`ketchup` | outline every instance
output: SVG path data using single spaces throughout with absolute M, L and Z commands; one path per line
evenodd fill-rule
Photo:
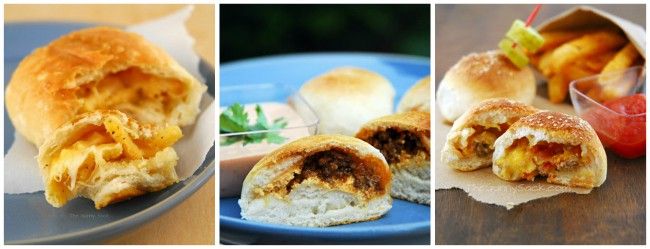
M 599 137 L 604 145 L 620 156 L 626 158 L 636 158 L 645 155 L 645 148 L 646 134 L 645 130 L 646 124 L 645 118 L 646 108 L 645 94 L 636 94 L 605 102 L 602 104 L 611 110 L 599 109 L 589 110 L 583 117 L 593 126 Z

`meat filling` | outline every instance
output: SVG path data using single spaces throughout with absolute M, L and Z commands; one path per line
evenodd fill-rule
M 309 178 L 316 177 L 325 182 L 333 184 L 344 182 L 351 176 L 354 180 L 353 185 L 356 189 L 382 191 L 383 187 L 379 176 L 374 174 L 371 168 L 365 166 L 362 161 L 341 150 L 335 149 L 334 150 L 324 151 L 316 153 L 306 158 L 303 162 L 303 166 L 300 173 L 295 173 L 293 179 L 286 185 L 287 193 L 291 192 L 294 185 L 299 184 L 304 180 Z
M 377 132 L 366 141 L 374 147 L 380 150 L 389 164 L 398 163 L 402 161 L 418 154 L 418 152 L 423 151 L 428 155 L 429 154 L 425 146 L 423 145 L 421 140 L 414 134 L 410 132 L 392 128 L 383 131 Z
M 556 143 L 540 142 L 532 147 L 532 151 L 534 156 L 533 161 L 538 165 L 542 165 L 539 173 L 546 174 L 551 171 L 560 170 L 573 170 L 581 164 L 581 150 L 580 146 L 566 145 Z
M 498 137 L 502 135 L 508 128 L 510 126 L 506 123 L 498 125 L 500 127 L 486 127 L 477 125 L 470 128 L 474 131 L 467 139 L 467 145 L 463 146 L 460 142 L 456 146 L 463 155 L 467 157 L 474 156 L 483 157 L 487 157 L 491 156 L 494 150 L 494 143 Z

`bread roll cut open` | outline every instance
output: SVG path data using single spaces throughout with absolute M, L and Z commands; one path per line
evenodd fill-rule
M 103 208 L 107 205 L 147 193 L 161 190 L 179 181 L 175 169 L 179 157 L 171 146 L 183 136 L 179 127 L 174 125 L 158 126 L 142 124 L 118 111 L 109 111 L 99 111 L 83 114 L 63 125 L 41 145 L 37 159 L 44 181 L 46 201 L 55 207 L 61 207 L 70 200 L 79 196 L 85 197 L 93 200 L 97 209 Z
M 302 226 L 322 227 L 376 219 L 383 215 L 391 208 L 392 202 L 390 195 L 391 176 L 387 163 L 379 151 L 361 140 L 343 135 L 315 135 L 293 141 L 272 152 L 260 160 L 249 173 L 244 181 L 240 200 L 241 214 L 244 219 L 272 223 Z
M 471 171 L 491 166 L 494 149 L 494 144 L 497 138 L 503 134 L 510 126 L 521 118 L 538 112 L 539 110 L 533 107 L 517 101 L 501 98 L 485 100 L 472 107 L 456 120 L 447 136 L 445 144 L 442 149 L 441 154 L 441 159 L 443 163 L 452 168 L 462 171 Z
M 510 181 L 527 180 L 532 181 L 538 176 L 546 177 L 547 182 L 575 187 L 591 188 L 600 186 L 606 180 L 607 170 L 607 161 L 604 149 L 596 133 L 587 122 L 577 117 L 556 112 L 544 111 L 523 118 L 514 124 L 500 137 L 495 141 L 492 172 L 502 179 Z
M 365 124 L 355 136 L 367 142 L 379 150 L 386 159 L 390 167 L 393 178 L 391 192 L 393 197 L 407 200 L 423 204 L 430 204 L 430 116 L 429 112 L 412 111 L 403 113 L 386 116 L 373 120 Z
M 167 123 L 181 126 L 193 124 L 199 112 L 199 102 L 206 87 L 193 77 L 171 57 L 162 50 L 138 35 L 115 28 L 105 27 L 94 27 L 80 30 L 67 34 L 36 50 L 22 60 L 15 71 L 6 89 L 6 105 L 9 116 L 17 130 L 31 142 L 39 145 L 62 124 L 83 113 L 98 110 L 116 109 L 134 116 L 140 121 L 159 124 Z

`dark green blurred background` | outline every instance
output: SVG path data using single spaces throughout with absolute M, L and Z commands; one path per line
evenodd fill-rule
M 220 9 L 220 63 L 246 58 L 276 54 L 329 51 L 365 51 L 416 55 L 430 57 L 430 5 L 405 4 L 401 5 L 298 5 L 243 5 L 221 4 Z

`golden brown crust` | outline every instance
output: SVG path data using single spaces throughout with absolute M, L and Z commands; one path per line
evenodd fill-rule
M 476 116 L 477 114 L 495 111 L 502 113 L 509 116 L 526 116 L 534 113 L 539 111 L 538 109 L 532 106 L 516 101 L 508 99 L 502 98 L 495 98 L 486 100 L 477 105 L 473 108 L 469 110 L 467 115 L 471 117 Z
M 500 52 L 494 51 L 489 51 L 484 53 L 473 53 L 464 57 L 453 67 L 446 73 L 452 75 L 466 83 L 465 87 L 473 89 L 476 92 L 488 91 L 491 92 L 519 92 L 524 85 L 520 83 L 519 84 L 512 82 L 519 80 L 528 78 L 528 75 L 532 75 L 532 71 L 527 67 L 523 69 L 518 68 L 510 62 L 508 58 Z
M 390 115 L 378 118 L 367 123 L 363 126 L 357 134 L 356 137 L 364 140 L 372 136 L 375 132 L 389 128 L 398 128 L 404 130 L 410 131 L 427 138 L 428 140 L 430 137 L 430 131 L 431 127 L 430 122 L 430 113 L 418 111 L 411 111 L 407 112 Z
M 517 129 L 520 127 L 525 127 L 533 129 L 539 129 L 549 133 L 549 136 L 558 138 L 572 144 L 578 144 L 585 143 L 598 138 L 597 136 L 589 124 L 585 121 L 575 116 L 567 115 L 562 113 L 549 111 L 544 111 L 526 117 L 521 119 L 517 123 L 513 124 L 512 129 Z
M 336 149 L 344 151 L 365 163 L 356 165 L 371 168 L 371 172 L 379 178 L 378 184 L 385 190 L 390 188 L 391 175 L 387 164 L 379 152 L 370 145 L 359 139 L 352 137 L 341 135 L 313 135 L 296 140 L 285 145 L 268 154 L 259 161 L 251 170 L 244 181 L 244 185 L 253 180 L 257 175 L 282 163 L 292 158 L 299 158 L 304 159 L 318 152 L 327 151 Z M 293 171 L 302 164 L 300 160 L 296 164 L 286 169 L 287 172 Z M 372 199 L 372 195 L 383 195 L 383 191 L 378 192 L 372 191 L 366 194 Z M 285 173 L 279 175 L 284 175 Z
M 72 32 L 57 39 L 46 46 L 37 49 L 22 60 L 13 74 L 11 80 L 6 89 L 6 104 L 9 116 L 17 130 L 34 144 L 40 145 L 49 134 L 53 133 L 56 128 L 77 115 L 81 107 L 75 90 L 86 84 L 98 81 L 109 75 L 133 68 L 137 68 L 144 73 L 158 77 L 175 79 L 183 84 L 188 95 L 184 103 L 175 107 L 185 112 L 183 117 L 167 120 L 172 124 L 185 125 L 193 123 L 198 111 L 198 104 L 205 87 L 195 79 L 163 51 L 136 34 L 109 27 L 95 27 Z

